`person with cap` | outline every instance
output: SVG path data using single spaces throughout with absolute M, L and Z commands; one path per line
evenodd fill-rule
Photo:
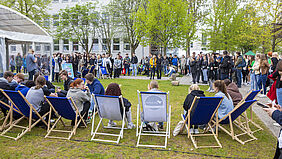
M 26 59 L 27 71 L 29 75 L 29 80 L 33 80 L 33 77 L 36 72 L 37 68 L 36 62 L 37 64 L 37 59 L 34 55 L 34 53 L 33 49 L 29 49 L 28 55 L 27 55 Z

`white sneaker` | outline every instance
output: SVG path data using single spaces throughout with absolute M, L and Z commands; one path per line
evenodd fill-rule
M 198 129 L 194 129 L 194 134 L 199 134 L 199 130 Z
M 190 128 L 190 133 L 193 134 L 194 134 L 194 129 L 192 128 Z
M 213 90 L 208 91 L 211 93 L 212 93 L 216 92 Z
M 128 123 L 128 124 L 127 128 L 130 129 L 134 129 L 135 127 L 136 126 L 132 123 Z
M 109 121 L 108 126 L 109 127 L 115 127 L 117 124 L 115 122 L 111 121 Z
M 280 125 L 279 124 L 275 122 L 275 123 L 272 124 L 275 126 L 280 127 Z

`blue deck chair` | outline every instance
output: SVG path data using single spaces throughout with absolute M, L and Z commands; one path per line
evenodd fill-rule
M 2 126 L 0 127 L 0 131 L 2 131 L 6 128 L 13 124 L 16 124 L 24 118 L 26 117 L 19 111 L 17 107 L 16 107 L 11 104 L 6 104 L 5 102 L 1 101 L 0 102 L 0 107 L 8 112 L 6 116 L 1 119 L 1 121 L 3 120 Z M 1 91 L 4 95 L 3 90 L 1 90 Z M 17 119 L 13 118 L 16 117 L 17 117 Z
M 249 91 L 247 94 L 238 104 L 239 105 L 245 101 L 247 101 L 254 100 L 257 96 L 262 90 L 251 90 L 253 91 Z M 257 128 L 254 130 L 252 130 L 252 133 L 254 133 L 258 131 L 263 130 L 263 128 L 259 125 L 253 121 L 253 114 L 252 105 L 250 108 L 250 118 L 248 118 L 248 122 L 255 126 Z M 246 123 L 244 122 L 240 122 L 237 124 L 241 124 L 242 127 L 243 125 L 246 129 Z M 245 111 L 245 116 L 247 116 L 247 114 Z
M 187 130 L 188 138 L 191 138 L 191 140 L 196 149 L 201 148 L 222 148 L 222 146 L 217 137 L 218 135 L 218 115 L 217 111 L 223 99 L 223 97 L 199 97 L 195 96 L 192 104 L 190 108 L 187 113 L 187 116 L 183 115 L 182 116 L 183 121 L 184 119 L 185 126 Z M 204 136 L 213 136 L 217 143 L 217 145 L 205 146 L 198 146 L 196 141 L 196 137 L 201 137 Z M 193 134 L 189 131 L 192 125 L 207 125 L 207 127 L 205 131 L 198 134 Z M 216 129 L 215 133 L 212 127 L 212 120 L 215 119 L 216 123 Z M 206 130 L 210 130 L 211 134 L 210 132 Z
M 255 140 L 257 140 L 257 138 L 253 136 L 253 135 L 250 129 L 249 128 L 248 121 L 249 121 L 246 116 L 243 116 L 245 118 L 246 122 L 247 128 L 241 126 L 236 120 L 239 116 L 242 116 L 244 112 L 258 100 L 249 100 L 251 101 L 246 101 L 242 103 L 238 106 L 236 107 L 230 112 L 217 122 L 219 122 L 219 128 L 225 132 L 232 137 L 232 139 L 237 141 L 242 144 Z M 238 138 L 243 135 L 247 135 L 251 138 L 249 139 L 244 141 Z M 240 131 L 242 131 L 243 132 L 239 134 L 235 134 L 234 127 L 233 128 L 234 124 Z M 224 126 L 222 125 L 229 125 L 230 129 L 222 127 Z
M 88 73 L 94 73 L 95 69 L 95 66 L 93 65 L 91 65 Z
M 0 135 L 1 136 L 17 140 L 20 138 L 29 131 L 38 123 L 41 121 L 47 126 L 48 125 L 46 121 L 44 119 L 49 113 L 49 112 L 41 116 L 32 105 L 28 101 L 20 91 L 16 91 L 4 90 L 4 95 L 6 96 L 13 106 L 17 108 L 27 119 L 28 117 L 28 125 L 26 126 L 21 126 L 16 124 L 18 123 L 15 123 L 11 125 L 7 129 L 3 131 Z M 6 135 L 5 134 L 14 127 L 23 129 L 23 131 L 16 136 L 18 137 L 14 137 Z M 32 121 L 32 120 L 34 120 L 33 124 Z
M 52 114 L 53 111 L 58 117 L 53 126 L 51 128 L 50 122 L 51 114 L 49 117 L 48 127 L 46 136 L 44 137 L 47 138 L 54 138 L 65 139 L 70 140 L 72 136 L 76 134 L 76 130 L 80 123 L 82 122 L 83 124 L 83 126 L 88 127 L 83 119 L 84 116 L 81 115 L 75 103 L 72 99 L 73 98 L 61 97 L 53 97 L 45 96 L 45 100 L 47 101 L 50 106 L 50 112 L 48 113 Z M 64 118 L 69 120 L 73 120 L 76 122 L 70 131 L 64 130 L 62 130 L 54 129 L 60 120 L 64 127 L 66 127 L 66 125 L 63 121 L 62 118 Z M 58 132 L 63 133 L 67 133 L 70 135 L 66 138 L 67 137 L 63 137 L 51 136 L 50 133 L 52 132 Z
M 50 76 L 44 76 L 45 80 L 48 81 L 49 77 Z
M 122 98 L 122 96 L 118 96 L 98 95 L 94 95 L 95 107 L 98 111 L 99 117 L 100 119 L 96 128 L 95 130 L 95 117 L 96 113 L 93 113 L 91 135 L 92 135 L 91 140 L 93 141 L 112 142 L 118 144 L 121 138 L 123 138 L 123 134 L 125 127 L 124 128 L 125 122 L 125 109 L 124 104 Z M 112 127 L 104 126 L 103 121 L 103 119 L 106 119 L 114 121 L 122 121 L 122 123 L 120 127 Z M 108 133 L 98 132 L 98 130 L 101 125 L 101 123 L 103 128 L 117 129 L 121 129 L 120 130 L 119 134 L 114 134 Z M 96 135 L 117 137 L 117 140 L 111 140 L 97 139 Z M 122 111 L 120 108 L 122 107 Z M 121 107 L 120 106 L 121 103 Z
M 171 107 L 169 103 L 169 92 L 143 92 L 137 91 L 138 95 L 139 104 L 137 106 L 137 123 L 136 136 L 138 136 L 137 147 L 141 146 L 144 147 L 151 147 L 166 148 L 167 146 L 168 138 L 170 138 L 170 131 L 171 111 Z M 141 135 L 142 136 L 154 136 L 165 137 L 165 141 L 164 145 L 148 145 L 140 144 Z M 144 131 L 142 127 L 143 123 L 148 123 L 150 122 L 166 122 L 166 126 L 165 131 Z M 141 121 L 139 126 L 139 115 Z M 138 130 L 138 125 L 139 127 L 139 133 Z
M 105 67 L 100 66 L 99 69 L 103 79 L 108 78 L 109 78 L 109 74 L 107 68 Z

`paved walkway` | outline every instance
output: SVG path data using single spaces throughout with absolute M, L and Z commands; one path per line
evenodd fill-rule
M 144 76 L 125 76 L 121 75 L 120 78 L 123 79 L 135 79 L 146 80 L 150 80 L 150 77 Z M 162 77 L 161 79 L 157 79 L 156 75 L 154 79 L 157 80 L 169 80 L 169 77 Z M 179 77 L 175 78 L 178 80 L 181 80 L 181 78 Z
M 263 111 L 262 107 L 259 106 L 255 104 L 253 107 L 253 110 L 254 112 L 258 117 L 269 129 L 273 134 L 274 136 L 278 136 L 280 131 L 281 126 L 274 126 L 275 121 L 270 117 L 268 115 L 265 111 Z M 185 76 L 180 79 L 179 78 L 180 84 L 185 85 L 191 85 L 191 76 Z M 243 84 L 242 88 L 239 89 L 243 96 L 245 96 L 248 92 L 250 88 L 250 86 L 244 86 Z M 258 100 L 262 103 L 268 103 L 269 98 L 263 98 L 257 97 Z

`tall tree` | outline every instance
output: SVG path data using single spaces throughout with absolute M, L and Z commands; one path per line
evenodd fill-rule
M 145 45 L 155 45 L 160 46 L 164 48 L 164 54 L 166 54 L 168 46 L 173 45 L 177 42 L 172 39 L 176 38 L 181 29 L 178 25 L 182 23 L 181 22 L 183 15 L 186 14 L 186 10 L 182 0 L 148 0 L 143 3 L 138 10 L 136 14 L 133 15 L 133 19 L 135 19 L 134 28 L 136 30 L 137 36 L 140 42 Z
M 116 19 L 116 22 L 120 24 L 122 29 L 125 33 L 124 38 L 128 40 L 130 45 L 131 55 L 133 54 L 139 45 L 140 41 L 138 39 L 138 34 L 137 34 L 135 29 L 134 28 L 134 24 L 135 20 L 133 14 L 137 13 L 138 10 L 141 4 L 141 1 L 143 0 L 113 0 L 112 4 L 111 2 L 111 7 Z
M 81 45 L 87 54 L 91 52 L 94 42 L 94 40 L 91 41 L 96 35 L 97 30 L 98 26 L 98 13 L 94 10 L 96 10 L 96 3 L 87 3 L 82 5 L 78 5 L 78 4 L 73 7 L 68 7 L 64 9 L 59 12 L 59 21 L 58 25 L 56 29 L 56 35 L 54 35 L 58 38 L 66 38 L 72 41 L 78 41 L 79 45 Z

